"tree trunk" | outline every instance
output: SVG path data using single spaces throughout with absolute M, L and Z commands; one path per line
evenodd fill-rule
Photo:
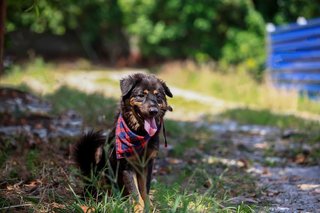
M 0 0 L 0 76 L 3 75 L 4 69 L 3 59 L 4 53 L 4 42 L 5 26 L 6 8 L 6 0 Z

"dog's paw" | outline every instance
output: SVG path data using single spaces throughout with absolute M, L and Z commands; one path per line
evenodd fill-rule
M 134 206 L 134 213 L 144 213 L 144 203 L 142 206 L 140 203 L 136 203 Z

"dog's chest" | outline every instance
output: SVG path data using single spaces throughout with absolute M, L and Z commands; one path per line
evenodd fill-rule
M 136 134 L 130 134 L 133 132 L 120 131 L 116 131 L 115 134 L 115 147 L 116 155 L 117 159 L 139 157 L 140 159 L 145 158 L 149 159 L 151 158 L 155 158 L 157 155 L 159 147 L 159 132 L 157 132 L 154 136 L 150 137 L 149 135 L 144 136 L 140 136 Z

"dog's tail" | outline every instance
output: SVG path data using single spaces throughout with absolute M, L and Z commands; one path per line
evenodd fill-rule
M 80 168 L 82 174 L 88 177 L 94 172 L 95 173 L 100 171 L 105 167 L 106 163 L 106 155 L 104 149 L 104 145 L 106 140 L 106 136 L 104 135 L 102 131 L 90 131 L 81 137 L 79 141 L 75 144 L 74 149 L 73 155 L 76 162 Z

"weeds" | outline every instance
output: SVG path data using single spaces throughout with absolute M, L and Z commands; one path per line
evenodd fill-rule
M 249 205 L 242 203 L 240 205 L 228 206 L 222 203 L 227 201 L 227 197 L 224 197 L 224 201 L 222 201 L 214 195 L 219 184 L 213 183 L 205 192 L 201 192 L 190 186 L 182 187 L 177 183 L 169 186 L 161 183 L 154 183 L 152 186 L 151 196 L 152 204 L 150 212 L 254 212 L 253 208 Z M 78 194 L 74 193 L 76 201 L 70 206 L 67 209 L 73 212 L 81 212 L 91 210 L 95 212 L 132 212 L 132 205 L 127 197 L 122 197 L 120 191 L 112 191 L 117 192 L 110 197 L 105 191 L 101 191 L 101 186 L 95 181 L 91 181 L 98 190 L 101 197 L 98 202 L 96 198 L 89 194 L 84 200 L 78 198 Z M 197 182 L 197 176 L 200 174 L 205 174 L 205 170 L 200 173 L 197 169 L 192 175 L 184 180 L 190 184 Z M 221 175 L 220 179 L 214 181 L 219 181 L 222 177 Z M 207 173 L 207 178 L 209 178 Z

